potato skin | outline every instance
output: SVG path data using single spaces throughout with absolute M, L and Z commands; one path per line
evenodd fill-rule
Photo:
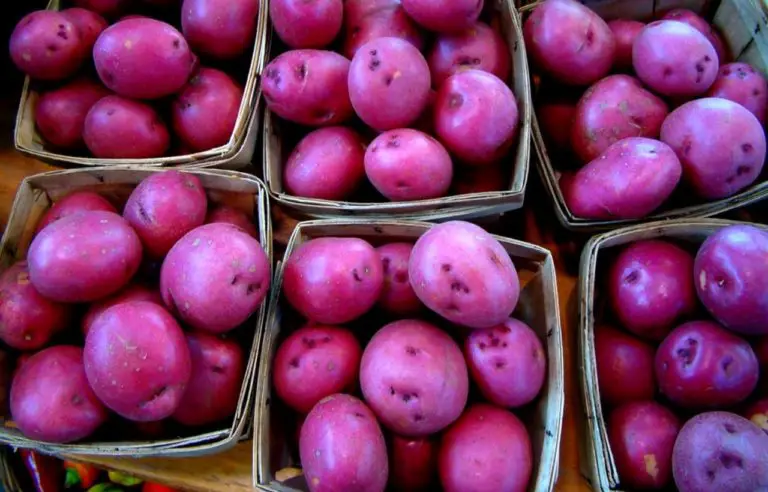
M 721 65 L 727 63 L 729 55 L 728 51 L 716 29 L 700 16 L 692 11 L 687 9 L 672 9 L 664 15 L 661 19 L 678 21 L 689 25 L 704 35 L 710 42 L 713 46 L 718 56 L 718 60 Z
M 748 64 L 737 62 L 721 66 L 718 76 L 708 92 L 707 96 L 727 99 L 742 105 L 757 117 L 760 122 L 764 124 L 766 117 L 766 110 L 768 106 L 768 83 L 761 73 Z
M 332 43 L 341 29 L 344 9 L 342 0 L 324 0 L 312 2 L 306 2 L 302 0 L 275 0 L 269 3 L 269 12 L 273 27 L 281 40 L 287 45 L 294 49 L 311 48 L 322 48 Z
M 639 21 L 626 19 L 615 19 L 607 23 L 613 34 L 615 42 L 615 51 L 613 61 L 613 69 L 617 71 L 627 71 L 631 70 L 633 66 L 632 57 L 632 51 L 634 42 L 638 35 L 645 28 L 645 23 Z
M 83 47 L 87 57 L 91 54 L 95 42 L 98 37 L 108 26 L 107 21 L 100 15 L 94 11 L 76 7 L 65 9 L 60 11 L 62 15 L 68 19 L 78 30 L 82 39 Z
M 484 0 L 402 0 L 402 4 L 409 16 L 422 26 L 431 31 L 442 33 L 458 32 L 472 26 L 478 19 L 483 9 Z
M 655 396 L 657 387 L 654 371 L 654 364 L 655 348 L 649 344 L 636 338 L 631 335 L 607 326 L 600 326 L 595 331 L 594 339 L 598 381 L 601 400 L 609 405 L 614 406 L 634 401 L 652 400 Z
M 503 81 L 506 81 L 510 70 L 510 53 L 500 34 L 484 23 L 478 22 L 468 29 L 456 34 L 444 34 L 438 36 L 428 56 L 429 63 L 433 85 L 438 86 L 446 79 L 458 71 L 470 68 L 482 70 L 491 73 Z
M 344 23 L 345 36 L 342 52 L 348 58 L 352 59 L 360 47 L 376 38 L 385 37 L 395 37 L 403 39 L 409 42 L 420 51 L 424 46 L 424 34 L 407 14 L 398 0 L 384 0 L 380 2 L 375 1 L 366 7 L 362 6 L 366 1 L 360 2 L 346 1 Z
M 9 47 L 11 58 L 18 69 L 34 79 L 51 81 L 64 79 L 75 73 L 80 67 L 87 52 L 86 47 L 75 25 L 59 12 L 47 10 L 40 10 L 29 13 L 18 22 L 13 31 L 10 38 Z
M 184 0 L 181 10 L 181 25 L 184 36 L 195 51 L 219 59 L 232 59 L 242 54 L 255 42 L 256 25 L 258 20 L 259 0 Z
M 388 445 L 390 457 L 389 469 L 390 473 L 389 483 L 393 490 L 405 492 L 413 492 L 433 490 L 437 480 L 437 456 L 439 443 L 434 436 L 417 438 L 392 435 Z
M 91 327 L 98 317 L 102 315 L 106 310 L 115 305 L 130 302 L 142 301 L 143 302 L 150 302 L 164 307 L 162 298 L 158 289 L 139 283 L 131 283 L 123 289 L 115 294 L 90 305 L 82 319 L 81 328 L 83 335 L 87 335 Z
M 205 223 L 216 223 L 220 222 L 232 224 L 242 229 L 251 236 L 257 239 L 260 237 L 256 226 L 250 217 L 242 211 L 225 205 L 218 205 L 208 211 L 206 216 Z
M 77 191 L 69 194 L 53 203 L 40 220 L 36 229 L 36 234 L 49 224 L 69 215 L 86 211 L 103 211 L 117 213 L 116 208 L 105 198 L 97 193 L 89 191 Z
M 404 316 L 418 314 L 424 308 L 411 286 L 408 272 L 409 262 L 413 245 L 409 243 L 401 243 L 397 242 L 384 245 L 376 248 L 382 260 L 383 272 L 383 287 L 378 302 L 378 306 L 389 314 Z

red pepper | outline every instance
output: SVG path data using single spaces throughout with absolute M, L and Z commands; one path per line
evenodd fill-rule
M 64 467 L 66 471 L 65 482 L 65 488 L 70 488 L 78 485 L 80 488 L 87 489 L 96 484 L 101 471 L 92 465 L 68 461 L 64 461 Z
M 59 492 L 61 489 L 61 470 L 59 460 L 30 450 L 19 450 L 20 454 L 27 469 L 31 477 L 36 492 Z
M 141 492 L 180 492 L 176 490 L 178 489 L 171 488 L 164 485 L 149 482 L 145 482 Z

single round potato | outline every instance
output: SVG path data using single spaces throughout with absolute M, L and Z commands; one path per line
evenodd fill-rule
M 475 167 L 466 167 L 456 169 L 452 186 L 452 194 L 457 195 L 502 191 L 509 186 L 509 181 L 503 166 L 498 164 Z
M 295 49 L 308 48 L 322 48 L 332 43 L 341 29 L 344 9 L 342 0 L 323 0 L 308 2 L 301 0 L 274 0 L 269 3 L 269 12 L 273 27 L 279 38 L 288 46 Z
M 384 132 L 371 142 L 365 153 L 364 160 L 365 173 L 372 184 L 383 196 L 393 201 L 404 201 L 437 198 L 445 195 L 450 187 L 453 171 L 453 166 L 450 155 L 440 143 L 432 137 L 417 130 L 403 128 Z
M 510 318 L 502 324 L 488 329 L 475 330 L 465 339 L 464 352 L 470 374 L 483 396 L 490 402 L 501 407 L 514 408 L 528 404 L 536 398 L 542 389 L 547 370 L 547 360 L 546 353 L 537 335 L 528 325 L 514 318 Z
M 710 42 L 718 55 L 718 60 L 721 65 L 728 62 L 728 52 L 719 34 L 714 27 L 699 15 L 690 10 L 681 8 L 679 9 L 674 9 L 666 13 L 662 18 L 666 20 L 675 20 L 689 25 L 704 35 Z
M 259 309 L 269 289 L 271 276 L 271 267 L 266 254 L 259 242 L 237 226 L 221 223 L 213 223 L 200 226 L 187 233 L 171 248 L 162 264 L 160 279 L 160 289 L 166 306 L 184 322 L 197 330 L 218 334 L 232 330 L 243 323 Z
M 91 10 L 76 7 L 65 9 L 60 11 L 62 15 L 70 21 L 77 29 L 81 37 L 86 56 L 90 55 L 97 38 L 108 26 L 107 21 L 99 14 Z
M 765 122 L 768 103 L 768 83 L 762 74 L 746 63 L 732 63 L 721 66 L 718 77 L 708 91 L 707 96 L 728 99 L 743 106 L 756 116 L 761 123 Z
M 400 0 L 344 0 L 344 20 L 347 28 L 363 19 L 369 15 L 376 13 L 376 12 L 392 8 L 397 5 L 400 5 Z
M 694 276 L 696 288 L 699 298 L 711 314 L 727 328 L 746 335 L 768 335 L 768 265 L 764 260 L 768 254 L 768 232 L 750 225 L 737 225 L 723 228 L 706 239 L 697 253 L 694 266 Z
M 632 53 L 634 42 L 637 37 L 644 28 L 646 24 L 640 21 L 625 19 L 616 19 L 607 23 L 613 34 L 615 42 L 615 51 L 613 61 L 613 69 L 617 71 L 629 71 L 633 69 Z
M 446 79 L 459 71 L 467 69 L 479 69 L 493 74 L 503 81 L 507 79 L 510 69 L 510 54 L 505 42 L 498 33 L 486 24 L 479 22 L 466 30 L 453 34 L 442 34 L 437 37 L 428 57 L 431 74 L 432 82 L 437 88 Z
M 336 394 L 323 399 L 312 410 L 301 427 L 300 438 L 300 457 L 303 470 L 310 492 L 336 492 L 344 490 L 359 492 L 384 492 L 388 476 L 388 465 L 386 444 L 380 428 L 371 410 L 360 400 L 350 395 Z
M 159 259 L 165 256 L 178 240 L 193 229 L 204 224 L 207 211 L 207 199 L 205 191 L 198 177 L 193 174 L 171 170 L 152 174 L 140 182 L 130 195 L 123 211 L 123 216 L 134 229 L 142 242 L 145 254 L 154 259 Z
M 389 314 L 404 316 L 417 314 L 422 310 L 423 306 L 413 290 L 409 278 L 408 267 L 413 245 L 409 243 L 390 243 L 376 248 L 382 260 L 383 274 L 383 287 L 378 302 L 379 307 Z
M 682 407 L 695 409 L 719 407 L 725 407 L 739 403 L 748 397 L 757 385 L 759 370 L 758 361 L 750 345 L 744 340 L 710 321 L 691 321 L 680 326 L 671 332 L 658 348 L 655 359 L 655 370 L 660 390 L 669 400 Z
M 157 99 L 173 94 L 181 90 L 197 66 L 197 60 L 181 33 L 172 26 L 162 21 L 146 18 L 135 18 L 117 22 L 102 32 L 93 48 L 93 58 L 99 77 L 106 86 L 121 96 L 140 99 Z
M 431 84 L 428 64 L 418 49 L 408 42 L 399 38 L 377 38 L 360 47 L 351 62 L 348 78 L 349 95 L 353 108 L 362 121 L 378 131 L 407 127 L 417 120 L 427 104 Z
M 373 5 L 369 8 L 364 9 L 362 13 L 354 11 L 358 8 L 358 3 L 367 3 L 350 1 L 345 2 L 345 10 L 353 11 L 351 16 L 345 15 L 344 23 L 346 31 L 342 53 L 351 60 L 361 46 L 375 39 L 383 37 L 393 37 L 400 38 L 409 42 L 420 51 L 424 46 L 424 35 L 407 14 L 398 0 L 374 0 L 371 4 L 381 3 L 381 6 Z
M 262 82 L 262 89 L 267 108 L 282 118 L 302 125 L 315 126 L 337 125 L 351 118 L 354 113 L 350 100 L 348 86 L 349 60 L 338 54 L 331 51 L 315 50 L 294 50 L 283 53 L 275 58 L 265 67 Z
M 596 13 L 580 3 L 573 0 L 547 0 L 535 8 L 524 24 L 524 36 L 527 50 L 535 66 L 539 68 L 560 82 L 572 85 L 590 85 L 607 75 L 613 63 L 616 47 L 614 37 L 610 28 Z
M 662 124 L 668 113 L 668 108 L 665 102 L 643 87 L 636 78 L 626 75 L 612 75 L 601 80 L 589 88 L 578 102 L 573 120 L 571 138 L 571 145 L 576 155 L 585 163 L 592 161 L 602 154 L 610 146 L 620 140 L 630 137 L 658 138 Z
M 184 0 L 181 9 L 181 26 L 185 37 L 194 51 L 218 59 L 229 59 L 238 57 L 251 47 L 255 41 L 259 9 L 259 0 Z
M 40 220 L 36 229 L 36 234 L 46 226 L 64 217 L 78 213 L 88 211 L 101 211 L 117 213 L 116 208 L 105 198 L 95 192 L 87 191 L 80 191 L 71 193 L 53 203 Z
M 132 283 L 127 286 L 115 294 L 90 305 L 83 318 L 81 324 L 82 333 L 86 336 L 97 319 L 108 309 L 115 305 L 130 302 L 150 302 L 160 306 L 164 306 L 162 298 L 158 289 L 139 283 Z
M 186 426 L 198 426 L 212 424 L 232 416 L 236 411 L 247 360 L 240 346 L 233 340 L 224 340 L 212 335 L 203 333 L 188 333 L 186 337 L 191 359 L 191 376 L 178 406 L 171 418 Z
M 167 128 L 155 110 L 148 104 L 118 96 L 107 96 L 102 98 L 92 106 L 85 118 L 83 129 L 83 141 L 94 156 L 107 159 L 128 158 L 150 158 L 163 156 L 170 146 L 170 136 Z
M 22 260 L 15 263 L 0 275 L 0 339 L 10 347 L 19 350 L 38 350 L 48 343 L 52 336 L 68 327 L 73 315 L 72 306 L 55 302 L 44 297 L 31 284 L 27 261 Z
M 402 0 L 403 7 L 410 17 L 426 29 L 440 33 L 455 33 L 469 28 L 476 23 L 484 7 L 484 0 Z
M 670 113 L 661 128 L 660 139 L 674 149 L 683 167 L 685 179 L 697 195 L 707 199 L 718 199 L 732 196 L 755 182 L 763 169 L 766 153 L 766 140 L 763 128 L 758 119 L 748 110 L 739 104 L 720 98 L 702 98 L 684 104 Z
M 719 67 L 717 53 L 706 37 L 688 24 L 672 20 L 662 20 L 649 23 L 636 38 L 633 48 L 633 67 L 639 79 L 651 89 L 662 95 L 673 97 L 688 98 L 704 94 L 712 84 L 717 76 Z
M 89 302 L 109 296 L 124 287 L 138 270 L 142 256 L 141 242 L 135 232 L 123 218 L 111 212 L 89 211 L 64 217 L 44 228 L 32 241 L 28 254 L 30 280 L 37 291 L 49 299 L 60 302 Z
M 441 484 L 446 492 L 488 491 L 522 491 L 527 490 L 533 467 L 532 449 L 529 435 L 524 425 L 515 415 L 507 411 L 487 404 L 479 403 L 471 406 L 442 436 L 438 459 L 438 467 Z
M 364 398 L 383 426 L 401 436 L 425 436 L 440 431 L 459 418 L 467 402 L 469 382 L 467 368 L 460 348 L 446 332 L 426 322 L 410 319 L 388 323 L 375 334 L 363 352 L 360 369 L 360 384 Z
M 100 15 L 111 18 L 117 16 L 125 10 L 134 0 L 73 0 L 73 4 L 78 7 L 98 13 Z
M 209 210 L 206 216 L 205 223 L 228 223 L 237 226 L 250 235 L 258 240 L 259 237 L 258 230 L 252 219 L 245 213 L 238 209 L 224 205 L 220 205 Z
M 768 436 L 748 420 L 729 412 L 706 412 L 698 415 L 687 421 L 680 431 L 674 446 L 672 461 L 674 482 L 680 492 L 699 492 L 707 490 L 729 492 L 750 492 L 764 490 L 768 484 Z
M 351 128 L 339 126 L 332 126 L 312 131 L 301 140 L 290 154 L 283 170 L 283 178 L 285 189 L 289 194 L 301 197 L 331 200 L 345 200 L 358 189 L 365 177 L 364 159 L 366 146 L 361 136 Z
M 83 367 L 83 350 L 74 346 L 60 345 L 45 349 L 33 355 L 18 368 L 14 376 L 10 394 L 10 404 L 11 418 L 20 431 L 28 438 L 40 441 L 56 443 L 67 443 L 84 439 L 90 435 L 108 419 L 108 413 L 89 385 Z
M 307 325 L 290 334 L 277 349 L 272 367 L 272 377 L 276 393 L 286 405 L 302 414 L 306 414 L 321 400 L 335 393 L 352 392 L 356 389 L 362 352 L 359 342 L 349 330 L 340 327 L 319 325 Z
M 693 314 L 698 306 L 693 275 L 693 255 L 674 244 L 663 240 L 644 240 L 632 243 L 623 250 L 613 263 L 608 278 L 608 291 L 614 313 L 624 328 L 642 338 L 654 341 L 661 341 L 676 325 L 681 318 Z
M 87 53 L 87 48 L 76 26 L 61 13 L 49 10 L 40 10 L 29 13 L 18 22 L 11 35 L 9 45 L 10 55 L 17 68 L 32 78 L 42 80 L 61 80 L 73 75 L 80 67 Z
M 652 400 L 655 396 L 657 387 L 654 374 L 654 364 L 655 348 L 649 344 L 621 331 L 605 326 L 600 326 L 594 332 L 594 346 L 599 388 L 601 400 L 609 405 L 614 406 L 634 401 Z
M 434 114 L 436 134 L 448 150 L 467 164 L 476 165 L 492 164 L 502 158 L 512 146 L 518 130 L 519 118 L 517 101 L 511 89 L 501 80 L 492 74 L 478 70 L 466 70 L 458 73 L 448 78 L 437 91 Z
M 383 287 L 383 269 L 380 255 L 371 245 L 362 239 L 352 238 L 325 237 L 311 240 L 301 245 L 285 260 L 284 267 L 283 292 L 291 305 L 308 320 L 323 324 L 338 325 L 352 321 L 367 312 L 377 302 Z
M 433 490 L 437 481 L 437 457 L 439 442 L 433 437 L 405 437 L 392 435 L 388 444 L 390 460 L 389 465 L 389 484 L 393 491 L 412 492 Z
M 450 221 L 434 226 L 417 240 L 412 252 L 409 267 L 410 282 L 420 300 L 429 308 L 450 321 L 471 328 L 489 328 L 506 322 L 517 305 L 520 289 L 518 275 L 510 256 L 499 242 L 479 226 L 464 221 Z
M 608 419 L 608 437 L 622 488 L 646 490 L 647 489 L 661 489 L 669 485 L 672 479 L 672 456 L 676 438 L 681 426 L 680 421 L 669 409 L 653 401 L 638 401 L 624 404 L 611 412 Z
M 763 398 L 753 403 L 744 413 L 744 417 L 748 418 L 751 422 L 768 434 L 768 398 Z
M 540 103 L 536 108 L 536 117 L 541 132 L 547 146 L 548 155 L 567 154 L 571 149 L 571 135 L 576 113 L 577 101 L 571 101 L 565 98 L 561 99 Z
M 243 96 L 243 90 L 234 80 L 222 71 L 204 67 L 199 70 L 177 96 L 172 105 L 172 123 L 174 131 L 181 141 L 192 151 L 203 151 L 227 144 L 232 136 Z

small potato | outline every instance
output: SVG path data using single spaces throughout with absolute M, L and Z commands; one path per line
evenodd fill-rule
M 341 29 L 344 9 L 342 0 L 322 0 L 311 2 L 307 2 L 303 0 L 272 0 L 269 5 L 269 12 L 271 21 L 277 35 L 285 44 L 294 49 L 309 48 L 322 48 L 332 43 Z
M 719 63 L 722 65 L 728 62 L 728 56 L 727 49 L 715 28 L 699 15 L 690 10 L 689 9 L 673 9 L 665 14 L 661 19 L 678 21 L 689 25 L 697 30 L 707 38 L 713 46 L 718 56 Z
M 269 289 L 271 276 L 271 266 L 264 250 L 258 241 L 239 228 L 230 224 L 214 223 L 200 226 L 187 233 L 171 248 L 162 264 L 160 278 L 160 289 L 166 306 L 184 322 L 197 330 L 218 334 L 232 330 L 243 323 L 259 309 Z
M 484 0 L 402 0 L 402 5 L 410 17 L 428 30 L 440 33 L 455 33 L 470 28 L 478 19 L 483 10 Z
M 421 311 L 423 306 L 414 292 L 409 280 L 408 265 L 413 245 L 408 243 L 390 243 L 376 248 L 382 260 L 383 272 L 383 287 L 378 302 L 379 307 L 390 314 L 404 316 L 416 314 Z
M 614 406 L 634 401 L 652 400 L 656 393 L 656 384 L 654 374 L 654 364 L 655 348 L 649 344 L 621 331 L 605 326 L 600 326 L 595 331 L 594 335 L 595 355 L 599 388 L 601 400 L 609 405 Z
M 277 394 L 284 403 L 301 414 L 307 414 L 320 400 L 336 393 L 351 392 L 356 389 L 362 352 L 359 342 L 349 330 L 340 327 L 319 325 L 306 325 L 289 335 L 277 349 L 272 368 L 273 383 Z
M 633 68 L 632 53 L 634 42 L 637 37 L 644 28 L 646 23 L 633 20 L 625 19 L 616 19 L 607 23 L 612 32 L 615 42 L 615 51 L 613 61 L 613 69 L 619 71 L 628 71 Z
M 413 492 L 433 490 L 437 480 L 437 457 L 439 442 L 433 437 L 405 437 L 393 435 L 389 443 L 389 453 L 390 457 L 389 468 L 390 473 L 389 484 L 392 489 L 403 492 Z
M 655 371 L 661 392 L 671 401 L 680 406 L 693 409 L 725 407 L 737 404 L 746 399 L 756 387 L 758 380 L 759 368 L 756 356 L 749 344 L 743 339 L 729 332 L 716 323 L 708 321 L 691 321 L 680 326 L 671 332 L 658 347 L 655 360 Z
M 668 108 L 665 102 L 643 87 L 637 79 L 627 75 L 611 75 L 601 80 L 589 88 L 578 102 L 573 120 L 571 139 L 571 145 L 576 155 L 585 163 L 592 161 L 602 154 L 610 146 L 620 140 L 630 137 L 658 138 L 662 124 L 668 113 Z
M 44 80 L 61 80 L 73 75 L 80 67 L 87 53 L 87 48 L 76 26 L 61 13 L 49 10 L 42 10 L 29 13 L 18 22 L 11 35 L 9 45 L 10 55 L 17 68 L 33 79 Z
M 107 96 L 102 98 L 92 106 L 85 118 L 83 129 L 83 141 L 94 156 L 106 159 L 131 158 L 151 158 L 163 156 L 169 148 L 170 136 L 167 128 L 155 110 L 148 104 L 118 96 Z
M 181 9 L 181 26 L 185 37 L 194 51 L 218 59 L 233 59 L 243 54 L 255 43 L 259 8 L 259 0 L 184 0 Z
M 428 57 L 432 80 L 433 84 L 437 87 L 450 76 L 459 71 L 467 69 L 479 69 L 493 74 L 503 81 L 507 79 L 510 69 L 510 54 L 505 42 L 498 33 L 486 24 L 479 22 L 470 28 L 457 34 L 444 34 L 437 37 Z
M 365 176 L 364 158 L 366 150 L 366 146 L 361 136 L 351 128 L 339 126 L 333 126 L 315 130 L 306 135 L 297 145 L 287 159 L 283 173 L 283 180 L 287 192 L 295 196 L 331 200 L 346 200 L 356 191 L 363 181 Z
M 409 267 L 410 280 L 416 294 L 425 305 L 449 321 L 471 328 L 488 328 L 504 323 L 515 309 L 519 295 L 519 280 L 514 264 L 503 246 L 492 236 L 477 225 L 461 221 L 450 221 L 434 226 L 417 240 L 412 252 Z
M 510 412 L 487 404 L 480 403 L 471 405 L 464 413 L 442 436 L 438 459 L 438 469 L 441 483 L 445 492 L 491 491 L 522 491 L 527 490 L 533 467 L 532 447 L 527 430 L 520 420 Z
M 761 123 L 765 122 L 768 105 L 768 83 L 762 74 L 746 63 L 732 63 L 721 66 L 718 77 L 708 91 L 707 96 L 727 99 L 742 105 L 756 116 Z
M 86 438 L 101 426 L 108 418 L 107 412 L 90 387 L 83 368 L 83 351 L 79 347 L 60 345 L 40 351 L 28 359 L 17 371 L 13 379 L 10 397 L 10 407 L 12 420 L 23 434 L 30 439 L 55 443 L 68 443 Z
M 567 205 L 573 215 L 581 218 L 599 220 L 626 219 L 635 219 L 645 217 L 660 207 L 674 191 L 682 174 L 680 162 L 672 149 L 664 143 L 656 140 L 640 137 L 631 137 L 618 141 L 610 146 L 598 157 L 580 169 L 573 177 L 561 182 L 561 188 Z
M 527 50 L 535 65 L 560 82 L 571 85 L 590 85 L 607 75 L 612 65 L 616 48 L 611 28 L 594 12 L 580 3 L 573 0 L 547 0 L 535 8 L 524 24 L 524 34 Z
M 385 37 L 393 37 L 400 38 L 409 42 L 420 51 L 424 46 L 424 35 L 407 14 L 398 0 L 383 0 L 381 8 L 364 9 L 364 13 L 360 14 L 355 12 L 352 17 L 345 17 L 345 29 L 346 33 L 342 53 L 351 60 L 361 46 L 375 39 Z M 347 10 L 358 7 L 348 7 L 356 2 L 345 2 Z
M 360 21 L 366 17 L 379 11 L 390 9 L 401 4 L 400 0 L 344 0 L 344 21 L 347 28 Z
M 764 398 L 755 402 L 745 411 L 744 416 L 761 429 L 768 435 L 768 398 Z
M 142 252 L 141 242 L 135 232 L 123 218 L 111 212 L 89 211 L 64 217 L 44 228 L 32 241 L 28 254 L 30 280 L 37 291 L 49 299 L 60 302 L 89 302 L 109 296 L 124 287 L 137 271 L 141 262 Z
M 703 98 L 686 103 L 671 112 L 662 125 L 660 139 L 674 149 L 683 167 L 684 178 L 696 194 L 707 199 L 717 199 L 730 197 L 754 183 L 762 171 L 766 155 L 766 138 L 761 124 L 751 112 L 739 104 L 720 98 Z
M 610 413 L 607 426 L 609 442 L 615 461 L 622 487 L 641 490 L 652 489 L 661 489 L 669 485 L 672 480 L 672 456 L 676 438 L 681 426 L 677 417 L 667 408 L 653 401 L 639 401 L 625 404 L 617 408 Z
M 691 98 L 705 93 L 717 77 L 719 67 L 717 54 L 712 45 L 705 36 L 689 25 L 674 20 L 663 20 L 650 23 L 636 38 L 633 48 L 633 67 L 639 79 L 652 90 L 664 96 L 683 98 Z
M 260 237 L 256 226 L 250 217 L 242 211 L 225 205 L 220 205 L 208 211 L 205 221 L 206 224 L 213 223 L 228 223 L 239 227 L 251 236 L 257 239 Z
M 380 428 L 371 410 L 360 400 L 350 395 L 336 394 L 323 399 L 310 412 L 301 428 L 300 437 L 300 459 L 306 481 L 310 492 L 336 492 L 346 490 L 358 492 L 384 492 L 389 473 L 386 444 Z
M 86 56 L 90 54 L 98 36 L 108 27 L 107 21 L 99 14 L 90 10 L 75 7 L 66 9 L 60 11 L 62 15 L 68 19 L 77 29 L 81 37 Z
M 134 0 L 73 0 L 74 6 L 95 12 L 102 16 L 112 18 L 117 16 L 125 10 Z
M 676 325 L 681 318 L 693 314 L 697 307 L 697 300 L 693 272 L 693 255 L 672 243 L 661 240 L 645 240 L 632 243 L 621 252 L 612 265 L 608 278 L 608 292 L 613 310 L 620 322 L 627 330 L 644 339 L 660 342 Z
M 285 261 L 284 268 L 283 291 L 289 303 L 308 320 L 323 324 L 338 325 L 347 323 L 361 316 L 374 306 L 380 295 L 383 287 L 383 269 L 380 255 L 370 244 L 361 239 L 325 237 L 311 240 L 298 247 Z
M 768 436 L 748 420 L 729 412 L 706 412 L 698 415 L 687 421 L 680 431 L 674 446 L 672 461 L 674 482 L 680 492 L 699 492 L 707 490 L 729 492 L 753 492 L 765 490 L 768 479 Z
M 64 217 L 78 213 L 88 211 L 101 211 L 117 213 L 116 208 L 105 198 L 97 193 L 88 191 L 80 191 L 71 193 L 56 201 L 46 212 L 40 220 L 36 229 L 36 234 L 46 226 Z
M 418 49 L 408 42 L 399 38 L 377 38 L 360 47 L 351 62 L 348 78 L 349 95 L 353 108 L 362 121 L 373 128 L 380 131 L 408 127 L 418 119 L 427 104 L 430 91 L 430 76 L 428 64 Z
M 342 56 L 331 51 L 315 50 L 292 50 L 284 53 L 275 58 L 265 67 L 262 88 L 266 104 L 269 109 L 282 118 L 302 125 L 317 126 L 337 125 L 350 119 L 354 113 L 349 97 L 348 80 L 350 61 Z
M 81 324 L 82 333 L 86 336 L 97 319 L 108 309 L 118 304 L 141 301 L 142 302 L 150 302 L 160 306 L 164 306 L 162 298 L 158 289 L 138 283 L 133 283 L 111 296 L 95 303 L 91 304 L 83 318 Z
M 519 117 L 517 101 L 512 91 L 498 78 L 492 74 L 478 70 L 466 70 L 458 73 L 448 78 L 438 89 L 435 104 L 435 124 L 436 134 L 448 150 L 460 159 L 471 165 L 482 165 L 494 163 L 505 155 L 512 145 L 517 134 Z
M 460 168 L 456 170 L 452 187 L 452 194 L 457 195 L 502 191 L 509 186 L 509 181 L 502 165 L 487 165 L 485 166 Z
M 467 402 L 469 382 L 467 368 L 460 348 L 446 332 L 426 322 L 406 319 L 387 324 L 375 334 L 363 352 L 360 369 L 360 384 L 364 398 L 383 426 L 397 434 L 405 436 L 425 436 L 440 431 L 459 418 Z

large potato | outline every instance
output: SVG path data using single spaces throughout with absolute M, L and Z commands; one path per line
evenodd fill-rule
M 87 52 L 86 47 L 75 25 L 62 14 L 58 12 L 47 10 L 40 10 L 28 14 L 20 20 L 11 34 L 9 45 L 11 58 L 18 69 L 34 79 L 45 80 L 60 80 L 69 77 L 79 69 Z
M 403 7 L 411 18 L 421 25 L 429 30 L 441 33 L 448 33 L 459 32 L 472 26 L 478 19 L 483 9 L 484 0 L 402 0 Z
M 617 71 L 628 71 L 633 68 L 632 53 L 634 42 L 637 37 L 644 28 L 646 24 L 640 21 L 625 19 L 616 19 L 607 23 L 613 34 L 615 42 L 615 50 L 613 62 L 613 69 Z
M 458 71 L 470 68 L 486 71 L 493 74 L 503 81 L 507 79 L 510 69 L 510 54 L 505 42 L 497 32 L 486 24 L 479 22 L 461 33 L 445 34 L 438 36 L 428 56 L 433 85 L 438 86 L 446 79 Z
M 390 458 L 389 469 L 390 473 L 389 483 L 393 490 L 405 492 L 413 492 L 433 490 L 437 480 L 437 455 L 440 443 L 433 437 L 405 437 L 393 435 L 389 441 L 389 452 Z
M 414 291 L 409 278 L 408 267 L 413 245 L 408 243 L 394 242 L 376 248 L 382 260 L 384 281 L 383 286 L 378 302 L 378 306 L 389 314 L 404 316 L 417 314 L 421 311 L 423 306 Z
M 232 59 L 242 54 L 255 43 L 260 0 L 184 0 L 181 9 L 181 26 L 185 37 L 195 51 L 218 59 Z
M 278 36 L 285 44 L 294 49 L 309 48 L 322 48 L 330 44 L 341 30 L 344 9 L 342 0 L 324 0 L 309 2 L 302 0 L 274 0 L 269 3 L 269 12 L 273 27 Z
M 657 387 L 654 373 L 654 364 L 655 348 L 649 344 L 619 330 L 606 326 L 600 326 L 595 331 L 594 336 L 595 356 L 599 389 L 601 400 L 609 405 L 614 406 L 634 401 L 652 400 L 655 396 Z
M 762 74 L 746 63 L 732 63 L 721 66 L 719 74 L 715 81 L 708 91 L 707 96 L 727 99 L 742 105 L 756 116 L 761 123 L 765 122 L 768 103 L 768 83 Z
M 344 22 L 346 33 L 342 53 L 351 60 L 361 46 L 376 38 L 387 37 L 396 37 L 408 41 L 421 51 L 424 45 L 424 35 L 407 14 L 398 0 L 386 0 L 369 2 L 365 0 L 361 2 L 349 1 L 345 2 L 345 9 L 350 15 L 345 14 Z M 363 5 L 367 3 L 367 8 Z
M 689 25 L 704 35 L 710 42 L 718 55 L 718 60 L 721 65 L 727 63 L 729 55 L 728 51 L 715 27 L 711 25 L 703 18 L 694 12 L 690 10 L 682 8 L 678 8 L 668 12 L 661 18 L 663 19 L 679 21 Z
M 103 211 L 117 213 L 116 209 L 107 199 L 95 192 L 89 191 L 73 192 L 54 202 L 50 209 L 47 210 L 40 220 L 36 228 L 36 234 L 46 226 L 66 216 L 86 211 L 94 211 L 98 210 Z

